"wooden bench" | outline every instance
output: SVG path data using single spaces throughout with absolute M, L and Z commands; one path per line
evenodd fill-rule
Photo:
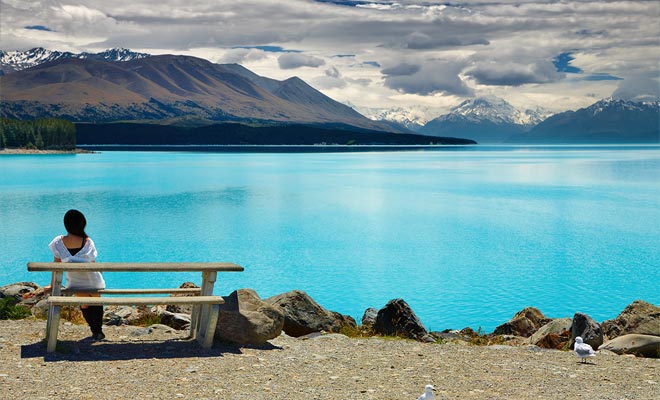
M 46 333 L 47 343 L 47 352 L 53 352 L 56 347 L 60 316 L 60 307 L 65 306 L 89 305 L 94 306 L 117 305 L 193 305 L 193 311 L 191 317 L 191 335 L 205 348 L 211 348 L 220 306 L 224 301 L 222 297 L 213 295 L 213 289 L 216 278 L 217 272 L 243 271 L 243 267 L 230 263 L 54 263 L 28 262 L 28 271 L 48 271 L 52 272 L 51 284 L 52 292 L 48 299 L 48 317 Z M 184 288 L 106 289 L 95 291 L 86 291 L 82 293 L 94 293 L 106 295 L 117 295 L 138 294 L 142 295 L 163 294 L 194 294 L 194 296 L 166 297 L 76 297 L 62 296 L 63 292 L 71 293 L 73 291 L 62 288 L 63 273 L 67 271 L 91 271 L 106 272 L 182 272 L 197 271 L 202 272 L 202 288 Z

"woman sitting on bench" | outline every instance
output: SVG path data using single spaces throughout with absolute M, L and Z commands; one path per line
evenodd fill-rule
M 68 235 L 58 235 L 50 242 L 49 246 L 54 256 L 54 262 L 96 262 L 97 252 L 94 243 L 87 235 L 85 231 L 86 223 L 86 218 L 80 211 L 71 209 L 65 213 L 64 220 L 64 225 Z M 66 286 L 69 291 L 91 291 L 105 289 L 105 282 L 101 273 L 97 271 L 88 271 L 84 272 L 66 272 Z M 92 332 L 92 339 L 101 341 L 105 336 L 102 331 L 103 317 L 103 307 L 82 305 L 81 311 Z M 35 292 L 24 294 L 25 298 L 35 296 Z M 49 291 L 51 286 L 45 286 L 44 292 Z M 94 294 L 84 294 L 88 296 L 98 296 Z

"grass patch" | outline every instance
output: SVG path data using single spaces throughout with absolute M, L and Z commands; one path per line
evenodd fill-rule
M 144 327 L 156 324 L 162 324 L 162 317 L 154 312 L 148 311 L 143 314 L 138 318 L 130 320 L 128 325 L 138 326 L 142 326 Z
M 476 332 L 468 328 L 460 332 L 470 337 L 468 344 L 478 346 L 484 346 L 505 344 L 506 342 L 502 335 L 490 334 L 485 333 L 481 327 L 479 327 Z
M 7 297 L 0 299 L 0 320 L 15 320 L 22 319 L 32 316 L 31 311 L 26 307 L 22 305 L 16 304 L 20 301 L 13 297 Z
M 351 338 L 363 338 L 372 337 L 376 335 L 371 331 L 357 326 L 345 326 L 340 327 L 339 333 Z

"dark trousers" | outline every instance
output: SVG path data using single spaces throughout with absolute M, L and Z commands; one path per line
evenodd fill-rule
M 89 306 L 86 308 L 81 308 L 83 316 L 90 327 L 92 334 L 102 333 L 103 315 L 103 306 Z

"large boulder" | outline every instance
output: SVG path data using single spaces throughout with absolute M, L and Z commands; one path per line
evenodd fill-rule
M 220 305 L 220 312 L 214 338 L 241 344 L 251 344 L 256 345 L 263 344 L 281 334 L 284 322 L 284 315 L 280 309 L 264 302 L 253 289 L 240 289 L 227 296 L 223 296 L 225 303 Z
M 570 341 L 572 320 L 571 318 L 556 318 L 544 325 L 529 338 L 529 343 L 542 348 L 551 349 L 565 349 Z
M 582 337 L 584 343 L 589 344 L 593 349 L 597 349 L 604 342 L 603 332 L 600 324 L 587 315 L 582 313 L 575 313 L 573 319 L 571 329 L 571 337 L 570 346 L 572 347 L 576 337 L 578 336 Z
M 373 326 L 373 331 L 378 334 L 392 336 L 400 336 L 421 341 L 435 341 L 410 307 L 404 300 L 400 298 L 391 300 L 381 309 L 377 312 L 376 320 Z
M 19 282 L 0 287 L 0 298 L 9 297 L 13 297 L 18 300 L 22 300 L 22 295 L 36 290 L 40 287 L 32 282 Z
M 339 313 L 330 311 L 322 307 L 307 294 L 303 291 L 295 290 L 268 298 L 264 301 L 273 306 L 279 307 L 282 311 L 284 315 L 284 323 L 283 330 L 288 336 L 298 337 L 321 331 L 332 332 L 338 332 L 345 327 L 356 328 L 356 322 L 352 317 L 343 315 Z
M 636 300 L 625 308 L 615 319 L 604 321 L 602 325 L 604 333 L 608 338 L 612 339 L 619 336 L 633 333 L 638 334 L 660 336 L 660 307 L 654 305 L 641 300 Z
M 611 340 L 605 343 L 598 348 L 600 350 L 608 350 L 618 354 L 633 354 L 637 356 L 652 358 L 660 358 L 660 337 L 651 335 L 633 334 L 626 334 Z
M 532 307 L 528 307 L 515 314 L 513 318 L 507 322 L 495 328 L 494 333 L 500 335 L 513 335 L 525 337 L 529 337 L 542 326 L 549 321 L 537 308 Z

